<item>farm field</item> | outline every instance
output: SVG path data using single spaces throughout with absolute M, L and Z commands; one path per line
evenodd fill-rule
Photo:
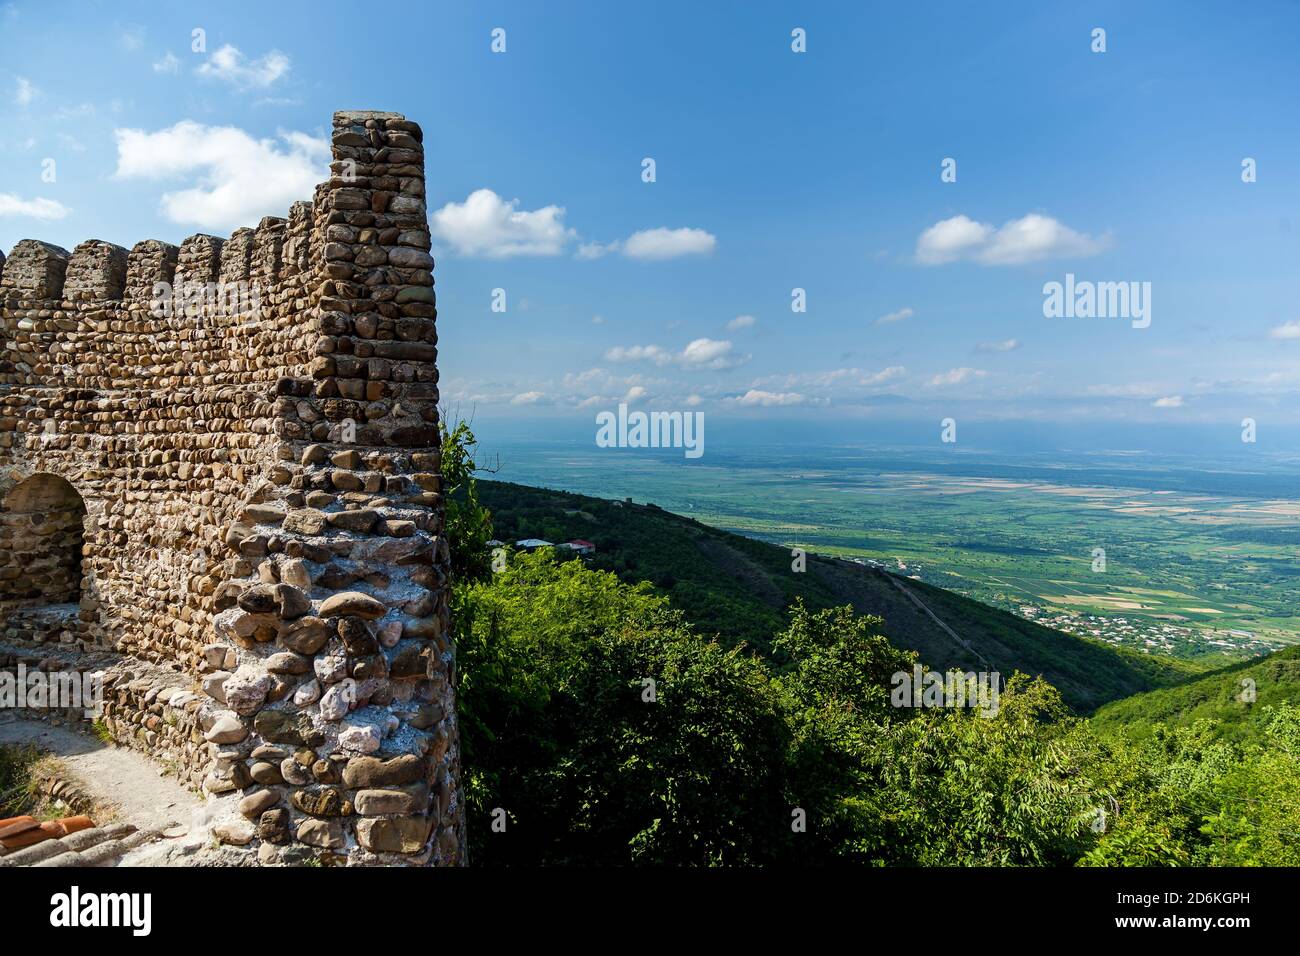
M 1064 630 L 1139 650 L 1188 658 L 1250 656 L 1300 641 L 1295 589 L 1300 580 L 1300 500 L 1277 495 L 1285 486 L 1280 475 L 1248 474 L 1235 481 L 1230 473 L 1080 461 L 1075 467 L 1017 462 L 941 460 L 927 453 L 838 451 L 813 462 L 784 450 L 717 456 L 687 464 L 664 456 L 603 453 L 541 446 L 522 454 L 503 448 L 501 479 L 590 494 L 649 501 L 705 523 L 782 545 L 873 563 Z M 1225 493 L 1236 484 L 1244 493 Z

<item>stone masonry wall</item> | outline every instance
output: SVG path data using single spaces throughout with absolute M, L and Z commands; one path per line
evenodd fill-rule
M 209 793 L 237 798 L 245 823 L 221 829 L 222 840 L 255 848 L 262 862 L 297 860 L 306 852 L 335 855 L 355 864 L 465 862 L 460 773 L 439 474 L 436 310 L 425 204 L 422 134 L 418 125 L 392 113 L 344 112 L 334 114 L 331 177 L 284 219 L 268 218 L 225 239 L 198 234 L 176 247 L 150 239 L 128 250 L 92 239 L 69 252 L 34 240 L 20 241 L 0 267 L 0 502 L 32 475 L 56 475 L 75 487 L 86 507 L 79 610 L 70 629 L 36 630 L 14 603 L 0 602 L 0 642 L 31 645 L 45 638 L 95 654 L 116 653 L 104 723 L 119 741 L 152 752 Z M 231 286 L 255 289 L 255 308 L 226 294 Z M 179 292 L 168 312 L 159 283 Z
M 13 490 L 0 505 L 0 605 L 17 607 L 69 603 L 79 600 L 85 509 L 79 495 L 68 483 L 54 476 L 35 476 Z

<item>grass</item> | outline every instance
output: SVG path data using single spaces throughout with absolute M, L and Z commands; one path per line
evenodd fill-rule
M 59 802 L 46 800 L 39 787 L 42 781 L 61 774 L 62 766 L 56 757 L 43 753 L 32 745 L 0 745 L 0 818 L 5 817 L 29 815 L 44 821 L 62 818 L 74 812 Z
M 0 818 L 19 816 L 32 816 L 44 822 L 74 815 L 77 811 L 60 801 L 48 799 L 42 792 L 41 785 L 43 781 L 64 776 L 66 772 L 61 761 L 53 755 L 44 753 L 32 745 L 0 745 Z
M 32 772 L 42 755 L 36 748 L 29 746 L 0 745 L 0 818 L 29 814 L 35 806 L 37 797 Z
M 99 742 L 105 745 L 110 745 L 115 742 L 112 734 L 107 725 L 102 718 L 98 718 L 92 722 L 91 729 L 92 733 Z

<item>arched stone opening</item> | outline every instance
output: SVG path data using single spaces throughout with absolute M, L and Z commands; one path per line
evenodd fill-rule
M 81 597 L 84 527 L 87 510 L 82 497 L 68 481 L 55 475 L 42 473 L 31 476 L 14 486 L 0 501 L 0 608 L 65 608 L 70 616 L 75 613 Z

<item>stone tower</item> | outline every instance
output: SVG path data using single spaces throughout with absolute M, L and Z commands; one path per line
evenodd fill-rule
M 0 662 L 103 668 L 108 676 L 100 731 L 167 763 L 183 780 L 239 810 L 225 836 L 270 863 L 332 853 L 352 864 L 462 864 L 465 860 L 453 655 L 448 628 L 448 549 L 442 533 L 435 308 L 420 126 L 393 112 L 344 111 L 333 117 L 331 178 L 283 219 L 270 217 L 225 239 L 197 234 L 176 247 L 149 239 L 129 250 L 93 239 L 72 250 L 23 239 L 0 266 Z

